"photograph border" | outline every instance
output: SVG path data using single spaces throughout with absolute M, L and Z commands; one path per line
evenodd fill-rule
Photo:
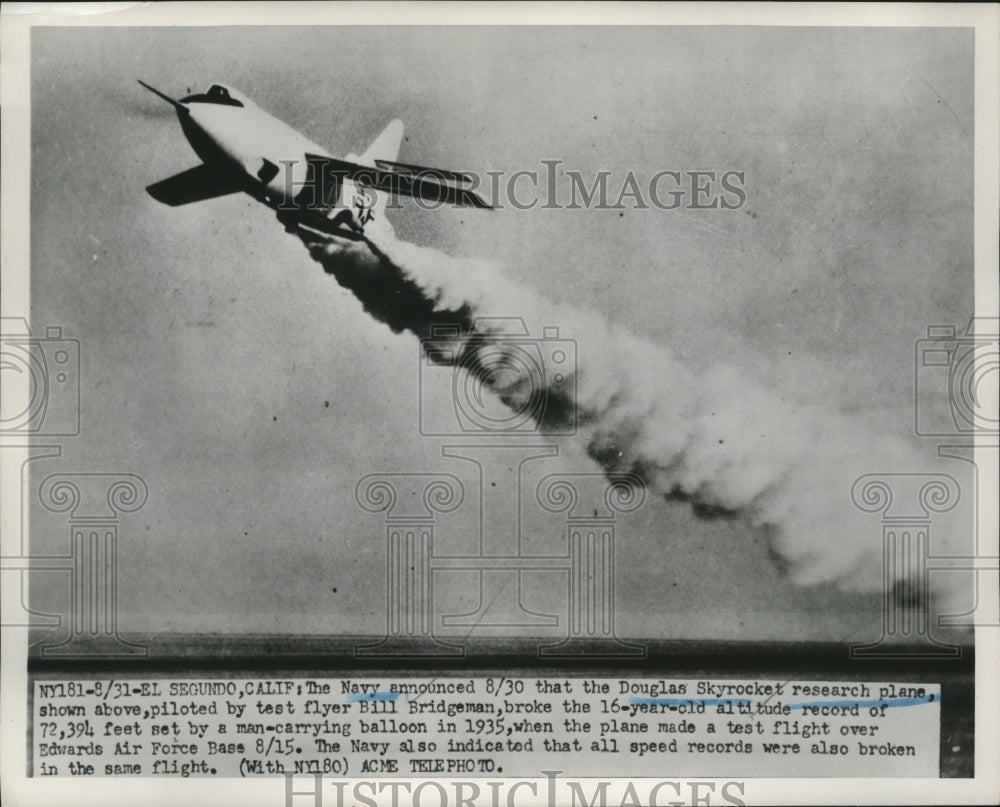
M 996 317 L 998 309 L 998 268 L 1000 116 L 996 87 L 1000 85 L 1000 5 L 894 4 L 634 3 L 529 4 L 481 3 L 196 3 L 170 2 L 150 5 L 127 3 L 5 3 L 0 10 L 0 105 L 3 109 L 0 241 L 4 317 L 27 317 L 30 306 L 29 238 L 30 224 L 30 33 L 35 26 L 268 25 L 661 25 L 967 27 L 975 28 L 975 315 Z M 28 676 L 28 628 L 4 627 L 0 659 L 4 803 L 14 805 L 58 804 L 70 797 L 76 805 L 153 803 L 285 805 L 287 790 L 282 777 L 241 780 L 178 779 L 162 777 L 131 780 L 100 778 L 51 781 L 27 777 Z M 747 779 L 743 797 L 748 804 L 856 803 L 859 797 L 871 804 L 983 803 L 995 799 L 1000 789 L 1000 697 L 996 673 L 1000 666 L 1000 631 L 985 625 L 975 636 L 976 696 L 975 779 Z M 5 442 L 0 459 L 3 556 L 19 555 L 29 516 L 18 485 L 27 454 L 26 440 Z M 980 466 L 977 519 L 980 527 L 998 524 L 996 469 L 983 450 L 992 443 L 987 435 L 975 435 L 975 454 Z M 984 613 L 998 613 L 998 591 L 994 585 L 982 606 Z M 698 779 L 721 787 L 728 779 Z M 542 796 L 522 803 L 545 803 Z

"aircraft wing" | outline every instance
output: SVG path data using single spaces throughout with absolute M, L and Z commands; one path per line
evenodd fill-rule
M 226 176 L 204 164 L 202 164 L 146 187 L 147 192 L 156 200 L 171 206 L 179 206 L 227 195 L 243 189 L 237 179 Z
M 474 181 L 470 174 L 462 172 L 455 172 L 447 170 L 391 161 L 387 160 L 376 159 L 375 163 L 378 168 L 398 172 L 422 174 L 440 177 L 456 182 L 466 183 L 470 183 Z
M 407 196 L 433 202 L 449 203 L 454 205 L 484 209 L 494 209 L 491 205 L 474 192 L 473 179 L 471 175 L 380 160 L 372 167 L 341 160 L 307 154 L 307 159 L 322 166 L 329 181 L 348 179 L 375 190 L 397 196 Z

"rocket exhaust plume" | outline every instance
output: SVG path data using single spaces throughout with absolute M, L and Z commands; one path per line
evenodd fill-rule
M 368 313 L 397 332 L 408 331 L 426 340 L 438 325 L 459 326 L 451 340 L 433 341 L 427 355 L 434 362 L 464 367 L 515 411 L 531 408 L 531 396 L 546 395 L 540 425 L 543 430 L 575 415 L 577 432 L 589 455 L 608 473 L 633 472 L 664 498 L 689 502 L 699 516 L 735 518 L 764 531 L 772 554 L 782 569 L 798 584 L 833 583 L 847 590 L 878 591 L 883 585 L 882 539 L 878 517 L 858 510 L 851 502 L 852 484 L 861 475 L 877 472 L 914 472 L 928 469 L 923 456 L 904 440 L 864 428 L 857 421 L 828 407 L 795 404 L 793 394 L 766 387 L 734 367 L 720 365 L 697 371 L 681 364 L 669 350 L 605 321 L 600 315 L 552 302 L 505 279 L 495 262 L 457 258 L 394 238 L 391 230 L 375 245 L 337 242 L 302 230 L 298 233 L 313 258 L 358 298 Z M 551 384 L 541 391 L 521 373 L 506 372 L 502 333 L 494 331 L 489 317 L 512 317 L 557 325 L 579 345 L 579 365 L 574 384 Z M 969 555 L 971 526 L 942 524 L 954 511 L 935 516 L 933 554 Z M 961 582 L 962 574 L 931 575 L 936 587 Z

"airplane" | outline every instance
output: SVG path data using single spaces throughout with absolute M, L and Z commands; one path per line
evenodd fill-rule
M 202 164 L 146 187 L 149 194 L 160 202 L 175 207 L 243 191 L 274 210 L 288 232 L 304 230 L 353 241 L 369 241 L 371 223 L 383 217 L 389 197 L 407 196 L 433 202 L 485 209 L 494 209 L 473 191 L 477 179 L 470 174 L 397 162 L 404 126 L 400 120 L 393 120 L 362 154 L 339 159 L 265 111 L 232 87 L 215 83 L 205 92 L 176 100 L 139 79 L 139 84 L 174 107 L 183 132 Z

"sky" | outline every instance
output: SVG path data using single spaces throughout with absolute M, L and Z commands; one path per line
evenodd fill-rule
M 566 170 L 646 178 L 662 170 L 745 171 L 746 205 L 737 210 L 424 210 L 411 203 L 389 213 L 399 238 L 455 256 L 494 260 L 506 281 L 666 347 L 689 369 L 734 365 L 764 388 L 789 390 L 798 402 L 841 412 L 876 432 L 897 435 L 928 460 L 923 470 L 963 473 L 913 436 L 914 345 L 932 324 L 965 325 L 972 311 L 972 32 L 958 29 L 596 28 L 35 28 L 32 41 L 32 323 L 58 326 L 81 343 L 82 433 L 37 471 L 119 471 L 140 474 L 149 486 L 149 503 L 120 523 L 120 617 L 122 630 L 338 633 L 378 633 L 384 625 L 384 524 L 353 500 L 357 481 L 370 473 L 443 472 L 460 476 L 472 499 L 478 493 L 472 465 L 441 456 L 447 439 L 420 435 L 420 406 L 450 407 L 448 379 L 425 371 L 416 338 L 376 322 L 263 207 L 240 195 L 175 209 L 155 203 L 143 188 L 197 163 L 169 107 L 139 87 L 137 78 L 177 97 L 222 81 L 335 154 L 361 151 L 393 117 L 407 123 L 400 161 L 472 171 L 544 170 L 542 160 L 561 160 Z M 877 632 L 881 593 L 846 591 L 834 582 L 798 586 L 776 562 L 765 533 L 734 520 L 698 518 L 687 504 L 654 498 L 618 521 L 618 633 L 659 638 L 838 639 Z M 576 440 L 564 438 L 555 459 L 539 460 L 526 471 L 525 491 L 549 472 L 600 472 Z M 478 522 L 477 508 L 464 506 L 437 525 L 441 551 L 472 551 Z M 566 610 L 559 575 L 526 575 L 525 596 L 533 610 Z M 59 551 L 65 543 L 65 521 L 34 508 L 32 551 Z M 536 547 L 557 553 L 565 544 L 563 521 L 530 516 Z M 442 575 L 440 608 L 463 611 L 475 594 L 470 581 Z M 65 582 L 36 575 L 32 604 L 58 610 Z M 508 470 L 498 461 L 483 472 L 502 482 Z M 870 515 L 871 541 L 880 542 L 878 518 Z M 922 404 L 942 406 L 934 390 Z

